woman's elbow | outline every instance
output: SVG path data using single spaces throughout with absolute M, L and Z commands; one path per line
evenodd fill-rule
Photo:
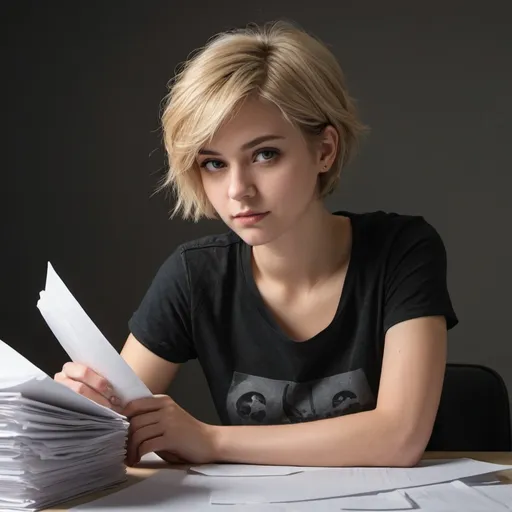
M 412 467 L 417 465 L 421 460 L 424 455 L 429 438 L 425 432 L 420 432 L 419 429 L 406 429 L 402 427 L 396 430 L 390 441 L 386 444 L 387 448 L 385 456 L 386 460 L 384 465 L 391 467 Z
M 396 448 L 391 454 L 391 462 L 390 466 L 399 467 L 414 467 L 420 462 L 425 452 L 426 446 L 428 442 L 419 436 L 403 436 L 403 438 L 398 441 Z
M 424 448 L 418 447 L 413 447 L 411 448 L 404 448 L 400 453 L 395 455 L 392 466 L 397 467 L 404 467 L 408 468 L 416 466 L 421 460 L 424 454 Z

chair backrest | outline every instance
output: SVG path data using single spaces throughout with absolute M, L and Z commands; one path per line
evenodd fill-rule
M 441 400 L 432 435 L 427 447 L 428 451 L 512 451 L 512 440 L 509 398 L 506 386 L 501 376 L 495 371 L 485 366 L 469 364 L 447 364 Z

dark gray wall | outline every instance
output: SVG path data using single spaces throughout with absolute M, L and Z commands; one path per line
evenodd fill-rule
M 501 372 L 512 392 L 512 353 L 510 339 L 510 291 L 512 283 L 510 125 L 512 114 L 512 41 L 509 2 L 331 2 L 314 2 L 314 7 L 288 6 L 282 1 L 248 3 L 207 1 L 31 2 L 19 0 L 1 3 L 2 28 L 7 40 L 3 47 L 4 159 L 2 178 L 0 337 L 50 374 L 56 372 L 67 358 L 36 310 L 37 295 L 44 285 L 46 262 L 50 260 L 87 312 L 117 349 L 127 336 L 127 321 L 161 262 L 180 242 L 224 229 L 218 222 L 190 223 L 168 219 L 165 197 L 151 195 L 165 165 L 158 124 L 159 105 L 176 65 L 215 32 L 237 25 L 281 17 L 292 18 L 325 40 L 342 62 L 352 94 L 358 98 L 363 119 L 373 128 L 358 160 L 346 173 L 338 193 L 329 199 L 329 207 L 359 211 L 380 209 L 424 215 L 441 232 L 449 255 L 449 287 L 461 324 L 450 333 L 449 361 L 486 364 Z M 216 421 L 203 376 L 195 362 L 184 367 L 171 391 L 176 399 L 201 419 Z

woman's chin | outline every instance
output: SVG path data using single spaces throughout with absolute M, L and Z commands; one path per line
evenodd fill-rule
M 239 229 L 235 231 L 238 236 L 248 245 L 252 246 L 256 246 L 263 245 L 269 243 L 272 239 L 269 234 L 264 232 L 260 230 L 255 230 L 253 231 L 249 230 Z

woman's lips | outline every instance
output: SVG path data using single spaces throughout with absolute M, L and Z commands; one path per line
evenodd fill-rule
M 240 214 L 234 217 L 234 220 L 239 224 L 244 226 L 248 226 L 256 224 L 266 217 L 270 212 L 264 212 L 262 213 L 258 213 Z

